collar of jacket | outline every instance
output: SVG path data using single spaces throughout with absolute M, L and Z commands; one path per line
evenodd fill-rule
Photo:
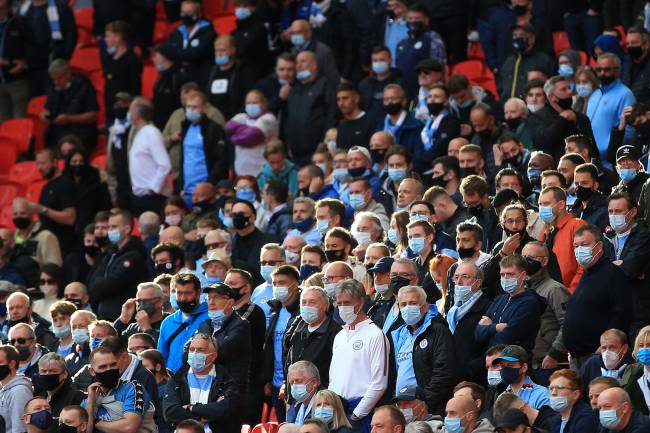
M 298 291 L 298 295 L 294 301 L 290 304 L 286 306 L 287 310 L 294 315 L 299 312 L 300 300 L 300 291 Z M 283 306 L 279 300 L 275 299 L 272 299 L 266 302 L 271 308 L 273 312 L 278 312 Z

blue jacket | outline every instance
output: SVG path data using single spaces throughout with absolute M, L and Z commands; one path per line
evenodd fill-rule
M 298 191 L 298 176 L 297 169 L 294 163 L 286 159 L 285 159 L 284 164 L 279 174 L 276 175 L 269 164 L 265 162 L 262 167 L 261 172 L 258 178 L 258 185 L 260 192 L 263 191 L 266 184 L 269 180 L 273 180 L 282 182 L 286 184 L 292 197 L 296 198 Z
M 600 426 L 597 412 L 593 411 L 590 405 L 582 401 L 575 402 L 576 403 L 571 411 L 569 418 L 564 428 L 563 433 L 573 433 L 596 432 L 598 427 Z M 559 414 L 548 419 L 547 424 L 549 428 L 549 433 L 561 433 L 561 418 Z
M 183 347 L 203 322 L 208 318 L 207 313 L 207 303 L 201 303 L 197 308 L 190 316 L 189 321 L 189 325 L 171 341 L 168 340 L 184 322 L 181 310 L 177 311 L 163 320 L 160 330 L 160 335 L 158 343 L 158 349 L 164 357 L 168 368 L 175 373 L 183 366 Z
M 535 341 L 540 325 L 540 318 L 545 306 L 541 297 L 531 290 L 525 290 L 524 292 L 511 298 L 508 294 L 498 295 L 484 315 L 491 318 L 493 323 L 489 325 L 477 325 L 475 332 L 475 337 L 478 342 L 488 341 L 487 348 L 498 344 L 519 345 L 529 351 L 534 347 Z M 507 323 L 507 327 L 500 332 L 495 331 L 497 323 Z
M 415 154 L 416 150 L 422 147 L 422 144 L 420 134 L 424 126 L 421 122 L 414 117 L 412 113 L 407 113 L 403 123 L 394 135 L 395 143 L 406 147 L 411 155 Z M 378 127 L 377 131 L 383 131 L 390 132 L 385 126 L 387 117 L 384 117 Z
M 436 60 L 442 65 L 446 65 L 446 55 L 445 46 L 440 36 L 436 32 L 429 30 L 413 38 L 410 35 L 398 43 L 396 51 L 396 67 L 400 69 L 404 76 L 405 89 L 409 98 L 412 99 L 417 95 L 418 85 L 418 79 L 416 67 L 419 62 L 426 59 L 432 59 Z
M 618 79 L 608 85 L 602 86 L 595 90 L 590 97 L 587 105 L 586 114 L 591 121 L 592 128 L 597 147 L 599 151 L 601 160 L 606 162 L 607 150 L 609 145 L 611 129 L 619 125 L 621 116 L 625 107 L 633 105 L 636 100 L 631 90 Z

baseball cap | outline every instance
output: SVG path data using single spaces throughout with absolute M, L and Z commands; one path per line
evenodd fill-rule
M 634 146 L 630 145 L 625 145 L 621 147 L 616 151 L 616 161 L 618 162 L 624 158 L 630 158 L 636 160 L 638 160 L 640 157 L 638 149 Z
M 500 356 L 494 359 L 492 363 L 493 365 L 497 364 L 501 361 L 517 362 L 526 363 L 528 362 L 528 355 L 526 351 L 523 347 L 516 345 L 505 346 Z
M 387 256 L 380 258 L 375 264 L 374 266 L 369 269 L 369 271 L 382 274 L 389 273 L 392 265 L 394 261 L 393 257 Z
M 226 267 L 229 267 L 230 263 L 229 262 L 229 258 L 224 254 L 220 251 L 215 250 L 210 253 L 206 259 L 202 264 L 202 268 L 203 266 L 204 270 L 208 263 L 216 261 L 222 262 Z
M 524 413 L 517 409 L 508 409 L 502 416 L 501 422 L 496 426 L 497 431 L 503 428 L 515 428 L 521 425 L 528 427 L 530 427 L 530 423 L 527 416 Z
M 209 293 L 210 291 L 214 291 L 221 295 L 229 296 L 227 297 L 235 299 L 239 296 L 234 289 L 224 283 L 214 283 L 214 284 L 204 287 L 203 290 L 204 293 Z
M 347 153 L 348 155 L 353 152 L 358 152 L 363 153 L 366 158 L 371 162 L 372 162 L 372 158 L 368 149 L 364 147 L 360 146 L 354 146 L 349 149 Z
M 419 72 L 423 70 L 428 71 L 433 71 L 442 72 L 443 68 L 441 64 L 437 60 L 433 59 L 422 59 L 416 66 L 416 71 Z
M 504 205 L 506 205 L 518 200 L 520 195 L 515 191 L 509 188 L 505 188 L 498 192 L 493 198 L 492 203 L 494 208 L 498 208 Z
M 417 399 L 420 400 L 425 401 L 427 400 L 426 396 L 421 388 L 417 386 L 412 385 L 406 386 L 400 389 L 397 393 L 394 400 L 400 400 L 409 401 Z

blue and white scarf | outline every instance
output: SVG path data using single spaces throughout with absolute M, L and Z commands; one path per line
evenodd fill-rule
M 455 305 L 451 307 L 448 313 L 447 318 L 448 324 L 451 332 L 454 333 L 458 323 L 469 311 L 482 294 L 482 290 L 478 290 L 464 303 Z
M 198 403 L 207 405 L 212 384 L 216 375 L 216 371 L 214 366 L 206 376 L 198 376 L 193 373 L 191 368 L 188 370 L 187 377 L 190 393 L 190 404 L 194 405 Z M 211 433 L 211 430 L 207 422 L 204 427 L 206 433 Z
M 178 29 L 181 34 L 183 38 L 183 48 L 186 48 L 189 43 L 190 39 L 200 30 L 204 28 L 213 25 L 206 20 L 200 20 L 194 27 L 190 33 L 187 28 L 183 23 Z
M 434 137 L 439 127 L 442 120 L 447 114 L 447 110 L 443 109 L 435 118 L 431 117 L 427 118 L 425 125 L 421 132 L 421 138 L 425 152 L 433 148 L 435 144 Z
M 401 115 L 394 126 L 390 121 L 390 116 L 388 115 L 385 116 L 384 125 L 383 131 L 390 132 L 393 137 L 395 137 L 401 128 L 403 124 L 406 117 L 406 112 L 402 111 Z
M 318 5 L 314 2 L 311 3 L 309 21 L 312 28 L 319 28 L 323 26 L 327 21 L 325 14 L 329 8 L 331 0 L 322 0 Z
M 48 0 L 47 13 L 50 28 L 51 36 L 52 40 L 59 41 L 63 40 L 63 35 L 62 35 L 58 9 L 57 7 L 56 0 Z M 26 16 L 29 10 L 32 5 L 32 0 L 25 0 L 20 7 L 19 12 L 20 16 Z

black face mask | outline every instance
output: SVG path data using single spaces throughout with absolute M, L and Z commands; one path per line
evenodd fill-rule
M 156 314 L 157 309 L 154 303 L 148 301 L 136 300 L 136 311 L 144 311 L 151 317 Z
M 197 18 L 192 15 L 184 15 L 180 18 L 182 18 L 182 21 L 185 26 L 190 27 L 194 25 L 198 21 Z
M 646 121 L 645 123 L 640 123 L 634 127 L 636 134 L 637 135 L 643 137 L 650 137 L 650 121 Z
M 27 228 L 28 228 L 31 223 L 31 219 L 26 217 L 17 217 L 13 218 L 14 225 L 19 229 L 23 230 Z
M 0 365 L 0 381 L 5 379 L 10 373 L 10 369 L 8 365 L 6 364 L 4 365 Z
M 356 168 L 348 168 L 348 172 L 349 176 L 354 178 L 359 177 L 363 175 L 367 169 L 364 167 L 358 167 Z
M 248 218 L 243 215 L 239 214 L 234 214 L 233 216 L 232 214 L 233 227 L 238 230 L 242 230 L 250 225 L 250 222 Z
M 125 119 L 127 116 L 128 108 L 126 107 L 117 107 L 113 108 L 113 115 L 118 119 Z
M 422 34 L 425 30 L 425 26 L 424 22 L 420 21 L 413 21 L 415 22 L 411 22 L 407 23 L 407 25 L 409 33 L 415 36 Z
M 80 165 L 70 166 L 70 171 L 72 175 L 76 177 L 80 177 L 84 176 L 87 172 L 88 166 L 85 164 Z
M 524 154 L 520 153 L 512 157 L 505 159 L 504 162 L 507 165 L 512 167 L 516 167 L 520 166 L 523 161 L 523 155 Z
M 527 274 L 529 275 L 533 275 L 537 273 L 542 267 L 542 263 L 530 257 L 525 257 L 525 258 L 527 265 Z
M 458 247 L 457 250 L 460 259 L 466 259 L 470 258 L 474 255 L 476 251 L 475 248 L 468 248 Z
M 17 346 L 16 349 L 18 350 L 19 356 L 20 361 L 25 361 L 30 358 L 31 354 L 30 352 L 30 348 L 26 346 Z
M 468 177 L 468 176 L 477 174 L 477 171 L 475 167 L 462 167 L 459 169 L 461 178 L 463 178 Z
M 17 324 L 20 323 L 25 323 L 29 324 L 30 319 L 27 315 L 27 317 L 20 318 L 15 320 L 8 320 L 10 327 L 12 327 Z
M 193 212 L 198 214 L 203 213 L 210 209 L 212 205 L 211 201 L 207 200 L 204 200 L 204 201 L 193 203 L 192 209 L 192 213 Z
M 388 149 L 372 149 L 370 150 L 371 158 L 373 163 L 380 163 L 384 161 L 384 157 L 387 150 Z
M 344 254 L 344 250 L 340 249 L 342 250 L 326 250 L 325 252 L 326 258 L 329 263 L 343 260 Z
M 89 257 L 94 258 L 98 256 L 100 252 L 100 248 L 98 246 L 94 245 L 84 245 L 84 253 L 89 256 Z
M 616 80 L 616 77 L 612 76 L 604 76 L 600 77 L 600 76 L 598 77 L 602 85 L 608 85 L 612 83 L 612 82 Z
M 57 433 L 77 433 L 77 431 L 78 427 L 69 426 L 69 425 L 62 423 L 60 423 L 57 429 Z
M 394 20 L 396 18 L 396 14 L 395 13 L 393 10 L 386 9 L 385 13 L 388 18 L 392 20 Z
M 404 287 L 410 284 L 410 283 L 409 279 L 400 276 L 396 276 L 391 278 L 389 284 L 389 288 L 393 293 L 397 293 L 398 292 L 400 288 Z
M 183 301 L 177 300 L 177 305 L 178 303 L 179 308 L 183 313 L 188 314 L 192 313 L 197 308 L 198 304 L 196 300 L 188 301 Z
M 575 190 L 576 195 L 577 199 L 581 201 L 585 201 L 589 200 L 592 196 L 594 192 L 592 189 L 584 187 L 580 185 L 578 185 Z
M 83 307 L 82 300 L 78 299 L 70 299 L 66 298 L 65 300 L 75 305 L 79 311 L 80 310 L 84 308 Z
M 168 262 L 170 263 L 160 263 L 155 265 L 155 269 L 156 275 L 160 275 L 166 273 L 171 273 L 174 267 L 174 263 Z
M 428 110 L 431 115 L 436 116 L 441 112 L 444 107 L 444 103 L 428 103 L 427 106 Z
M 400 103 L 391 103 L 387 104 L 384 104 L 383 107 L 384 112 L 389 115 L 395 115 L 399 114 L 402 110 L 402 104 Z
M 504 120 L 511 131 L 515 131 L 517 128 L 521 123 L 522 119 L 520 118 L 513 118 L 509 119 Z
M 439 186 L 444 188 L 448 182 L 444 180 L 444 178 L 445 174 L 440 176 L 434 177 L 431 180 L 431 185 L 434 186 Z
M 557 103 L 560 108 L 564 110 L 568 110 L 571 109 L 573 101 L 571 96 L 566 98 L 558 99 Z
M 483 214 L 484 208 L 482 204 L 480 204 L 478 205 L 473 207 L 469 207 L 469 205 L 467 208 L 470 214 L 478 218 L 479 217 Z
M 516 234 L 519 234 L 521 238 L 522 240 L 527 232 L 527 231 L 525 228 L 521 230 L 517 231 L 512 231 L 504 227 L 503 226 L 503 231 L 505 232 L 507 236 L 512 236 Z
M 512 9 L 516 16 L 522 16 L 526 14 L 527 12 L 527 7 L 524 5 L 514 5 Z
M 492 131 L 488 128 L 487 128 L 480 131 L 476 131 L 476 134 L 482 139 L 487 139 L 491 137 L 492 135 Z
M 38 384 L 41 388 L 47 391 L 52 391 L 58 387 L 61 382 L 60 382 L 59 378 L 59 374 L 42 374 L 37 376 Z
M 95 243 L 101 248 L 106 247 L 108 244 L 109 243 L 108 236 L 95 236 Z
M 50 411 L 45 409 L 34 413 L 30 414 L 30 424 L 40 429 L 44 430 L 48 429 L 52 422 L 52 415 Z
M 56 171 L 55 167 L 54 169 L 53 167 L 49 172 L 44 175 L 44 178 L 49 180 L 50 179 L 55 175 Z
M 116 387 L 119 381 L 121 375 L 118 368 L 111 369 L 100 373 L 95 373 L 95 379 L 102 384 L 105 388 L 112 389 Z
M 640 58 L 643 54 L 643 50 L 641 46 L 636 46 L 632 47 L 628 47 L 627 50 L 628 54 L 632 60 L 636 60 Z

